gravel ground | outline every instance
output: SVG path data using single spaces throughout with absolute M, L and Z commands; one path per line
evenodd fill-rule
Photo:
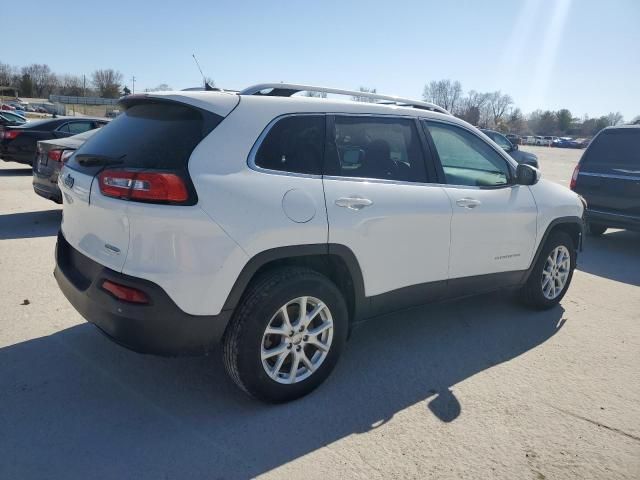
M 0 162 L 0 411 L 0 479 L 79 478 L 281 478 L 334 479 L 445 478 L 566 479 L 640 478 L 640 234 L 612 230 L 600 239 L 588 239 L 572 285 L 561 306 L 546 312 L 531 312 L 517 305 L 510 294 L 500 293 L 421 308 L 376 319 L 355 331 L 335 374 L 317 392 L 295 403 L 268 407 L 248 399 L 226 379 L 219 354 L 206 358 L 166 359 L 134 354 L 108 341 L 78 315 L 59 292 L 52 276 L 55 236 L 61 216 L 59 207 L 32 193 L 30 172 L 15 164 Z M 523 147 L 539 155 L 544 176 L 566 185 L 581 151 Z

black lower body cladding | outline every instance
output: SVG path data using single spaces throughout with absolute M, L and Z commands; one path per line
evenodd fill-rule
M 611 212 L 600 210 L 590 209 L 586 211 L 586 218 L 587 222 L 604 226 L 610 228 L 618 228 L 636 231 L 640 231 L 640 215 L 630 215 L 617 212 Z

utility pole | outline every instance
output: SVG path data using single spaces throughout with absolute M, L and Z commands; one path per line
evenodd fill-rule
M 135 76 L 132 76 L 132 94 L 135 94 L 135 80 L 136 80 Z

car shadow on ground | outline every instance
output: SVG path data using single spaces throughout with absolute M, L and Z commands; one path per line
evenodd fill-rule
M 7 214 L 0 214 L 0 240 L 42 237 L 56 235 L 60 227 L 62 216 L 62 208 L 57 209 Z
M 16 168 L 0 169 L 0 177 L 19 176 L 32 176 L 33 172 L 31 167 L 24 168 Z
M 599 237 L 586 236 L 584 250 L 578 257 L 578 269 L 584 272 L 640 287 L 640 233 L 622 230 L 611 230 Z
M 248 478 L 264 473 L 345 437 L 368 432 L 393 418 L 395 414 L 413 405 L 423 404 L 425 416 L 435 415 L 441 422 L 452 422 L 465 413 L 465 398 L 457 398 L 452 387 L 477 373 L 525 353 L 551 338 L 564 324 L 562 307 L 543 312 L 531 312 L 514 303 L 509 294 L 495 294 L 434 305 L 371 320 L 355 330 L 335 373 L 318 390 L 303 399 L 284 405 L 265 405 L 248 398 L 233 385 L 223 370 L 219 352 L 209 357 L 166 359 L 132 353 L 110 342 L 87 323 L 48 336 L 0 348 L 0 448 L 5 461 L 0 463 L 0 477 L 25 479 L 45 476 L 53 478 Z

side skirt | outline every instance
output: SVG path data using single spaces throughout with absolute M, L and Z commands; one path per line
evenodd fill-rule
M 368 308 L 356 323 L 375 317 L 431 303 L 482 294 L 498 290 L 522 286 L 526 281 L 528 270 L 497 273 L 432 282 L 410 286 L 373 296 L 368 298 Z

